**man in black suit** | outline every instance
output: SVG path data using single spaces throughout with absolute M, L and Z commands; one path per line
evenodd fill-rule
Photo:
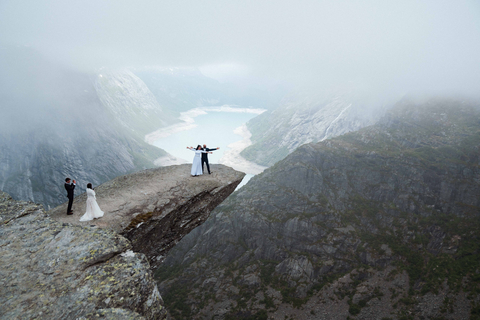
M 67 192 L 67 196 L 69 200 L 68 205 L 67 211 L 67 215 L 73 215 L 72 206 L 74 198 L 74 189 L 76 185 L 76 181 L 74 179 L 72 183 L 70 178 L 66 178 L 65 181 L 65 188 Z
M 202 171 L 204 174 L 204 163 L 206 163 L 207 169 L 209 174 L 211 174 L 208 159 L 208 154 L 206 153 L 202 153 L 202 157 L 201 161 L 202 167 Z M 214 151 L 219 149 L 219 147 L 212 149 L 207 148 L 205 143 L 202 150 L 207 152 Z

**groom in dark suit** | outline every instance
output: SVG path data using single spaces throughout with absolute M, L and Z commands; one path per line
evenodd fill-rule
M 67 211 L 67 215 L 73 215 L 72 206 L 74 198 L 74 190 L 76 185 L 76 181 L 74 179 L 72 183 L 70 178 L 66 178 L 65 181 L 65 188 L 67 192 L 67 196 L 69 200 L 68 205 Z
M 202 153 L 202 157 L 201 161 L 202 167 L 202 171 L 204 174 L 204 163 L 206 163 L 207 169 L 209 174 L 211 174 L 208 159 L 208 154 L 206 153 Z M 204 144 L 202 150 L 207 152 L 214 151 L 219 149 L 219 147 L 212 149 L 207 148 L 206 145 L 207 144 Z

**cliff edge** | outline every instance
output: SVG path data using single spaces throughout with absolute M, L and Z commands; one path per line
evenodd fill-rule
M 152 268 L 156 269 L 167 252 L 184 236 L 207 219 L 211 211 L 230 195 L 241 181 L 245 174 L 223 165 L 212 165 L 212 174 L 193 177 L 190 174 L 191 165 L 186 164 L 145 170 L 140 172 L 118 177 L 95 188 L 97 203 L 105 213 L 103 218 L 85 222 L 78 221 L 86 209 L 86 193 L 75 198 L 73 205 L 74 215 L 66 216 L 67 202 L 48 212 L 51 217 L 57 221 L 76 225 L 87 226 L 93 225 L 119 233 L 131 241 L 134 251 L 144 253 L 148 258 Z
M 61 319 L 87 319 L 101 317 L 105 319 L 165 319 L 166 311 L 150 269 L 158 260 L 152 258 L 167 251 L 187 233 L 206 219 L 212 209 L 226 198 L 242 180 L 244 174 L 224 166 L 214 165 L 212 175 L 193 178 L 189 176 L 189 165 L 184 165 L 147 170 L 117 178 L 96 188 L 98 204 L 106 212 L 103 218 L 88 222 L 77 221 L 85 210 L 85 195 L 81 195 L 74 200 L 74 216 L 66 216 L 64 205 L 46 213 L 42 206 L 31 202 L 15 201 L 8 194 L 0 192 L 0 294 L 0 319 L 32 319 L 36 318 Z

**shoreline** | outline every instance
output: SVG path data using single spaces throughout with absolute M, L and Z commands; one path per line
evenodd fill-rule
M 266 109 L 250 108 L 237 108 L 226 105 L 218 107 L 199 107 L 180 113 L 179 119 L 181 122 L 160 129 L 146 135 L 145 140 L 147 143 L 155 146 L 155 142 L 178 132 L 185 131 L 195 128 L 197 125 L 194 118 L 200 115 L 206 114 L 210 112 L 253 113 L 258 115 L 266 111 Z M 228 144 L 222 156 L 218 161 L 218 163 L 234 168 L 236 170 L 244 172 L 249 175 L 255 175 L 261 173 L 267 168 L 245 159 L 239 153 L 252 144 L 250 139 L 251 134 L 246 125 L 246 123 L 233 130 L 233 133 L 240 136 L 240 140 Z M 191 162 L 184 159 L 168 154 L 153 161 L 156 166 L 166 166 L 182 164 Z
M 242 140 L 234 142 L 228 145 L 229 150 L 227 149 L 217 163 L 232 167 L 236 170 L 244 172 L 248 174 L 257 175 L 264 171 L 268 167 L 265 167 L 250 161 L 242 157 L 239 153 L 252 144 L 251 139 L 251 134 L 245 123 L 243 125 L 234 129 L 234 133 L 241 136 Z
M 232 107 L 228 105 L 213 107 L 199 107 L 183 112 L 181 112 L 179 118 L 180 122 L 157 130 L 146 135 L 145 136 L 145 140 L 148 144 L 152 144 L 159 139 L 167 137 L 172 134 L 183 131 L 189 130 L 195 128 L 196 126 L 194 118 L 200 115 L 208 114 L 206 113 L 211 112 L 221 112 L 244 113 L 251 113 L 259 115 L 266 111 L 266 109 L 252 108 L 240 108 Z

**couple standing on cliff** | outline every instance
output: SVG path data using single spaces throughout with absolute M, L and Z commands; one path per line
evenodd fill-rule
M 204 164 L 206 164 L 209 175 L 211 173 L 208 160 L 208 153 L 212 154 L 211 150 L 212 151 L 214 151 L 220 149 L 219 147 L 211 149 L 207 148 L 205 144 L 203 146 L 203 149 L 201 145 L 196 146 L 198 147 L 197 148 L 189 147 L 186 148 L 195 152 L 195 154 L 191 170 L 191 175 L 195 177 L 195 176 L 202 175 L 204 171 L 203 168 L 204 168 Z
M 193 176 L 203 175 L 203 169 L 205 163 L 209 174 L 211 174 L 208 159 L 208 153 L 213 153 L 210 151 L 214 151 L 220 149 L 219 147 L 211 149 L 207 148 L 204 143 L 203 148 L 199 144 L 196 149 L 192 147 L 188 147 L 186 148 L 195 151 L 195 155 L 192 166 L 191 173 L 192 177 Z M 104 213 L 100 208 L 96 201 L 96 195 L 91 183 L 88 183 L 86 191 L 87 195 L 86 209 L 86 213 L 80 218 L 80 221 L 89 221 L 98 218 L 102 217 Z M 69 200 L 67 210 L 67 215 L 73 215 L 72 207 L 74 198 L 74 190 L 76 185 L 76 181 L 69 178 L 65 178 L 65 188 L 67 192 L 67 196 Z
M 80 221 L 89 221 L 103 216 L 104 212 L 101 210 L 96 201 L 96 195 L 91 183 L 88 183 L 86 191 L 87 195 L 86 208 L 86 212 L 80 219 Z M 67 192 L 67 196 L 69 200 L 67 210 L 67 215 L 73 215 L 72 207 L 74 198 L 74 190 L 76 185 L 76 181 L 66 177 L 65 182 L 65 188 Z

